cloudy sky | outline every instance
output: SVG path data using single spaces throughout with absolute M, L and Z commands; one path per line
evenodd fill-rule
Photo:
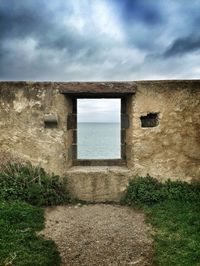
M 78 123 L 81 122 L 91 122 L 110 123 L 114 122 L 116 123 L 120 123 L 121 102 L 120 99 L 79 99 L 78 102 L 77 107 L 78 119 Z
M 199 78 L 200 74 L 200 1 L 174 0 L 65 0 L 0 0 L 0 80 L 35 80 L 82 81 L 158 79 Z

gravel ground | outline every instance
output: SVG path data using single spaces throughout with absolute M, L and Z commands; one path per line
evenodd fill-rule
M 152 240 L 150 236 L 150 229 L 144 222 L 144 215 L 140 212 L 134 210 L 128 207 L 115 205 L 99 204 L 92 205 L 60 206 L 46 209 L 46 228 L 42 233 L 48 238 L 54 239 L 57 245 L 62 258 L 62 265 L 68 265 L 73 266 L 78 265 L 85 266 L 134 265 L 139 266 L 152 265 Z

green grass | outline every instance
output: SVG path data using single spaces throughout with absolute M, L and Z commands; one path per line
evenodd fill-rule
M 154 259 L 155 265 L 167 266 L 171 265 L 190 266 L 194 266 L 200 265 L 200 203 L 196 202 L 186 202 L 174 201 L 166 200 L 166 201 L 150 206 L 145 206 L 144 209 L 147 216 L 147 221 L 151 223 L 155 231 L 154 239 L 155 251 L 155 255 Z
M 167 182 L 161 183 L 155 179 L 149 176 L 146 177 L 137 177 L 130 182 L 125 194 L 122 199 L 122 203 L 135 207 L 140 208 L 146 213 L 147 221 L 152 225 L 155 232 L 154 236 L 154 248 L 155 252 L 154 257 L 154 265 L 165 266 L 177 265 L 184 266 L 200 266 L 200 183 L 195 183 L 189 184 L 185 182 L 168 180 Z
M 35 207 L 23 202 L 11 202 L 13 203 L 0 202 L 0 265 L 5 266 L 11 265 L 22 266 L 55 266 L 60 265 L 60 259 L 59 254 L 55 245 L 53 241 L 44 239 L 42 236 L 37 236 L 35 232 L 44 228 L 44 210 L 41 208 Z

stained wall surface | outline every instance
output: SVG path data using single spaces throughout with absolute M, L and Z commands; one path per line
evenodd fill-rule
M 68 167 L 72 164 L 69 158 L 68 159 L 67 149 L 71 142 L 71 136 L 69 131 L 67 131 L 66 122 L 67 115 L 71 110 L 70 100 L 59 92 L 55 84 L 47 83 L 48 84 L 28 83 L 19 82 L 21 83 L 2 82 L 0 85 L 0 151 L 10 153 L 13 158 L 21 158 L 25 161 L 31 161 L 33 164 L 40 165 L 49 171 L 58 174 L 63 175 Z M 58 124 L 56 128 L 46 128 L 44 122 L 45 116 L 50 115 L 57 116 Z
M 107 182 L 103 185 L 97 180 L 98 187 L 93 189 L 94 179 L 101 179 L 105 169 L 101 171 L 101 169 L 95 170 L 95 178 L 88 167 L 78 171 L 71 169 L 72 161 L 70 151 L 73 135 L 67 124 L 67 117 L 72 111 L 72 103 L 73 87 L 76 87 L 75 93 L 83 93 L 91 83 L 15 82 L 0 82 L 0 153 L 10 153 L 10 155 L 43 167 L 48 171 L 61 175 L 68 174 L 71 190 L 76 192 L 78 198 L 81 184 L 81 198 L 102 201 L 107 194 L 106 199 L 112 200 L 112 194 L 114 201 L 118 197 L 131 177 L 138 175 L 144 176 L 148 174 L 161 180 L 172 179 L 178 179 L 187 181 L 200 178 L 200 81 L 187 80 L 189 81 L 144 81 L 121 83 L 92 83 L 93 97 L 95 98 L 95 91 L 104 95 L 104 91 L 113 95 L 117 86 L 116 93 L 128 93 L 129 89 L 133 92 L 126 98 L 127 112 L 129 119 L 129 127 L 126 131 L 125 141 L 126 145 L 126 155 L 127 171 L 123 170 L 112 171 L 112 182 Z M 141 116 L 145 116 L 150 113 L 158 114 L 158 125 L 154 127 L 141 127 Z M 57 120 L 57 126 L 50 128 L 45 125 L 45 120 L 51 117 Z M 109 171 L 109 166 L 105 177 L 108 181 Z M 83 179 L 86 188 L 84 191 Z M 66 94 L 69 88 L 70 94 Z M 111 186 L 106 187 L 106 183 Z
M 179 179 L 187 181 L 200 178 L 200 81 L 146 81 L 138 83 L 137 92 L 132 102 L 131 121 L 132 130 L 131 131 L 131 150 L 130 158 L 128 162 L 128 166 L 135 174 L 142 175 L 150 174 L 150 175 L 163 180 L 170 178 L 173 179 Z M 159 121 L 158 126 L 150 128 L 142 128 L 140 118 L 149 113 L 158 113 Z

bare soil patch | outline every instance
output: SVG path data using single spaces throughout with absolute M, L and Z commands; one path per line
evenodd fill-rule
M 46 227 L 43 233 L 46 237 L 54 240 L 58 246 L 58 248 L 62 258 L 62 265 L 66 265 L 73 266 L 77 265 L 86 266 L 133 265 L 138 265 L 142 266 L 147 265 L 152 265 L 152 256 L 153 252 L 152 245 L 152 240 L 150 236 L 150 229 L 144 221 L 144 214 L 127 207 L 115 205 L 99 204 L 94 205 L 72 206 L 60 206 L 46 209 Z

